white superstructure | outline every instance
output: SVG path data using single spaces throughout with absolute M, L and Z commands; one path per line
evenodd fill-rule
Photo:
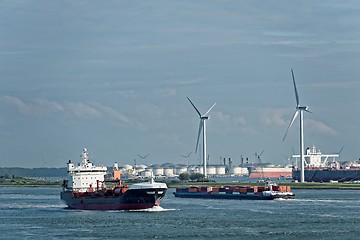
M 104 180 L 104 177 L 107 172 L 107 167 L 103 166 L 94 166 L 92 162 L 89 160 L 89 156 L 88 152 L 86 148 L 84 148 L 81 156 L 83 160 L 78 166 L 74 166 L 71 160 L 69 160 L 68 165 L 68 180 L 67 187 L 72 190 L 78 192 L 86 192 L 101 186 L 97 186 L 100 181 L 100 185 Z
M 339 154 L 322 154 L 320 150 L 318 149 L 313 145 L 312 147 L 308 147 L 306 150 L 306 154 L 304 156 L 305 162 L 305 166 L 308 168 L 322 168 L 329 167 L 329 164 L 336 163 L 335 159 L 339 157 Z M 302 156 L 299 155 L 292 155 L 293 158 L 298 159 Z M 332 162 L 328 162 L 329 158 L 333 158 Z

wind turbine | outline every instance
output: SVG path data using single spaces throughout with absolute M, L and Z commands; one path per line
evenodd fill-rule
M 189 164 L 189 160 L 188 159 L 192 153 L 192 152 L 188 153 L 186 154 L 188 155 L 179 155 L 182 157 L 186 159 L 187 161 L 187 167 Z
M 284 141 L 286 137 L 288 132 L 296 118 L 299 114 L 300 112 L 300 150 L 301 166 L 301 170 L 300 181 L 303 182 L 305 181 L 304 166 L 304 125 L 303 112 L 305 111 L 311 113 L 311 112 L 307 110 L 309 108 L 306 106 L 300 106 L 298 93 L 297 91 L 294 74 L 293 69 L 291 69 L 294 88 L 297 106 L 296 104 L 296 110 L 290 123 L 284 136 L 283 141 Z
M 149 154 L 145 155 L 146 156 L 142 156 L 138 154 L 137 155 L 144 160 L 145 158 L 149 156 Z
M 200 122 L 199 127 L 197 140 L 195 152 L 196 153 L 198 148 L 200 135 L 201 131 L 203 132 L 203 173 L 205 178 L 207 177 L 206 166 L 206 155 L 207 157 L 206 148 L 206 120 L 210 119 L 208 118 L 210 117 L 206 115 L 212 110 L 212 108 L 217 104 L 215 103 L 202 115 L 199 110 L 198 110 L 190 99 L 188 96 L 187 98 L 198 114 L 200 118 Z

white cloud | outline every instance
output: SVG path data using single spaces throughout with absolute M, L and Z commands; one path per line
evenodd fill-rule
M 9 104 L 9 105 L 14 107 L 18 110 L 23 114 L 31 114 L 33 111 L 32 106 L 25 103 L 20 99 L 16 97 L 10 96 L 5 96 L 1 98 L 3 99 L 2 100 Z
M 98 118 L 102 117 L 110 119 L 114 119 L 126 125 L 130 126 L 134 126 L 140 129 L 144 129 L 142 124 L 130 118 L 124 114 L 119 112 L 112 108 L 98 103 L 92 103 L 76 102 L 66 101 L 62 103 L 61 102 L 51 101 L 47 99 L 41 99 L 39 98 L 29 102 L 25 102 L 17 97 L 5 96 L 0 98 L 3 101 L 9 105 L 14 107 L 21 113 L 27 115 L 43 115 L 49 113 L 60 113 L 69 114 L 73 116 L 79 117 L 94 118 Z
M 322 134 L 329 135 L 333 136 L 336 135 L 336 131 L 329 126 L 328 126 L 324 123 L 323 122 L 310 119 L 307 119 L 305 122 L 305 127 L 308 127 L 309 129 L 309 131 L 316 132 Z
M 265 125 L 270 126 L 274 125 L 277 126 L 285 126 L 288 124 L 286 120 L 285 119 L 284 114 L 288 112 L 284 109 L 266 109 L 264 113 L 261 118 L 261 122 Z
M 133 90 L 127 90 L 125 91 L 118 91 L 118 94 L 122 97 L 126 98 L 135 97 L 136 95 L 135 91 Z
M 73 114 L 76 116 L 81 117 L 97 117 L 101 116 L 101 113 L 95 108 L 87 104 L 80 102 L 65 102 L 64 107 L 68 110 Z
M 344 88 L 342 89 L 353 88 L 359 88 L 360 86 L 360 81 L 340 81 L 338 82 L 330 82 L 318 83 L 314 83 L 308 84 L 308 87 L 314 88 L 318 88 L 322 89 L 327 88 L 331 89 L 331 88 L 335 89 Z
M 244 117 L 240 116 L 232 116 L 221 111 L 215 111 L 211 114 L 209 115 L 214 118 L 214 122 L 216 122 L 229 128 L 234 129 L 234 128 L 239 129 L 242 131 L 249 131 L 250 128 L 247 125 L 246 119 Z
M 121 121 L 123 123 L 127 124 L 131 124 L 132 121 L 125 115 L 119 112 L 118 112 L 112 108 L 101 104 L 95 104 L 97 108 L 97 110 L 101 112 L 105 115 L 116 119 L 117 120 Z
M 163 97 L 170 96 L 176 96 L 177 92 L 176 89 L 172 88 L 165 88 L 157 90 L 157 93 Z
M 64 107 L 59 103 L 45 99 L 37 99 L 36 98 L 35 103 L 39 109 L 40 108 L 44 110 L 48 110 L 52 112 L 60 112 L 64 111 Z
M 146 115 L 148 117 L 156 118 L 160 118 L 162 117 L 163 109 L 159 106 L 154 104 L 148 103 L 147 103 L 138 107 L 138 112 L 142 113 L 140 114 L 142 115 Z

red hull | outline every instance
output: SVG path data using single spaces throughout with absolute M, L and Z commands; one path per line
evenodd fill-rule
M 292 177 L 292 172 L 288 173 L 290 172 L 251 172 L 249 176 L 251 178 L 273 178 L 288 177 Z
M 132 210 L 137 210 L 151 208 L 155 206 L 159 206 L 159 204 L 158 203 L 154 204 L 148 204 L 142 203 L 144 204 L 87 204 L 71 205 L 67 206 L 71 209 L 86 210 Z

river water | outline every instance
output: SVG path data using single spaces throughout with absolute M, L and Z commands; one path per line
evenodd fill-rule
M 60 188 L 39 188 L 5 187 L 0 189 L 0 239 L 7 239 L 223 239 L 343 239 L 360 239 L 360 191 L 354 190 L 294 190 L 297 199 L 289 200 L 260 201 L 240 200 L 226 200 L 180 199 L 173 196 L 174 189 L 170 189 L 162 202 L 161 207 L 142 211 L 88 211 L 68 210 L 59 198 Z

